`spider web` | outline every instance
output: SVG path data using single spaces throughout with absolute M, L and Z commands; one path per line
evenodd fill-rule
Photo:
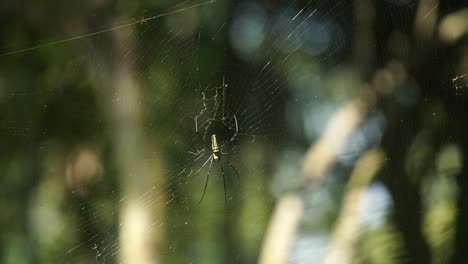
M 88 98 L 80 90 L 94 85 L 99 98 L 95 105 L 112 105 L 127 100 L 120 94 L 112 91 L 115 81 L 107 77 L 110 70 L 130 64 L 140 84 L 143 95 L 139 101 L 144 116 L 150 117 L 144 127 L 161 139 L 159 149 L 144 159 L 165 161 L 164 180 L 159 179 L 151 182 L 139 198 L 144 206 L 165 208 L 168 216 L 152 218 L 152 226 L 165 228 L 166 238 L 160 250 L 164 263 L 205 263 L 212 258 L 222 262 L 216 252 L 205 252 L 204 247 L 223 240 L 223 234 L 227 233 L 232 242 L 226 242 L 237 257 L 233 262 L 252 262 L 258 253 L 247 252 L 248 248 L 234 243 L 234 231 L 219 231 L 233 218 L 253 217 L 243 221 L 243 229 L 254 230 L 251 238 L 246 235 L 239 239 L 251 243 L 258 250 L 274 199 L 268 187 L 261 184 L 268 175 L 275 156 L 263 153 L 266 143 L 285 144 L 277 139 L 292 133 L 286 129 L 284 112 L 287 99 L 302 93 L 297 89 L 290 93 L 287 86 L 300 86 L 309 81 L 317 82 L 317 77 L 304 75 L 304 67 L 311 66 L 301 62 L 301 56 L 310 56 L 333 68 L 344 51 L 346 35 L 340 22 L 346 21 L 349 7 L 346 1 L 295 1 L 284 5 L 279 13 L 270 13 L 267 6 L 257 3 L 241 2 L 232 4 L 233 15 L 232 22 L 221 14 L 225 3 L 218 1 L 200 2 L 184 1 L 159 11 L 145 12 L 143 17 L 126 20 L 111 27 L 98 28 L 90 33 L 4 52 L 2 56 L 10 60 L 20 60 L 29 56 L 44 56 L 49 52 L 58 52 L 69 62 L 65 65 L 52 65 L 57 72 L 51 74 L 52 81 L 37 90 L 11 91 L 7 96 L 9 101 L 29 97 L 40 97 L 47 101 L 41 111 L 44 116 L 64 109 L 65 115 L 56 114 L 55 122 L 72 119 L 75 123 L 92 124 L 98 132 L 98 139 L 105 137 L 105 119 L 112 118 L 103 114 L 94 106 L 82 115 L 82 108 L 87 107 Z M 67 234 L 67 239 L 58 247 L 49 246 L 54 253 L 53 262 L 64 263 L 115 263 L 120 252 L 118 215 L 120 207 L 127 197 L 121 195 L 116 179 L 110 180 L 116 172 L 107 168 L 103 176 L 92 182 L 73 184 L 58 207 L 64 206 L 63 214 L 69 214 L 70 222 L 57 224 L 62 228 L 59 234 Z M 230 154 L 225 157 L 239 171 L 240 181 L 228 166 L 223 166 L 226 173 L 228 203 L 224 205 L 221 172 L 214 163 L 210 180 L 203 203 L 197 205 L 202 193 L 208 166 L 200 170 L 209 153 L 210 136 L 217 134 L 222 151 Z M 30 138 L 29 123 L 9 120 L 1 127 L 4 135 Z M 46 139 L 54 136 L 54 125 L 46 124 L 42 127 L 44 152 L 53 152 L 55 145 Z M 246 213 L 245 205 L 253 199 L 260 212 L 254 216 Z M 60 106 L 59 98 L 77 97 L 76 105 Z M 84 87 L 61 88 L 72 84 L 86 75 Z M 112 37 L 122 41 L 117 43 L 119 52 L 109 47 Z M 205 142 L 201 142 L 195 131 L 196 122 Z M 73 141 L 78 125 L 67 139 Z M 61 77 L 76 71 L 74 78 Z M 105 161 L 107 167 L 117 167 L 110 161 Z M 232 48 L 226 48 L 225 40 L 230 40 Z M 48 212 L 38 209 L 36 214 L 40 216 Z M 57 234 L 52 244 L 59 241 Z M 258 39 L 252 43 L 241 42 Z M 65 60 L 57 57 L 57 63 Z

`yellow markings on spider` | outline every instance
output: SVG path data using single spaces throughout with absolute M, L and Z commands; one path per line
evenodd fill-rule
M 218 160 L 219 158 L 219 154 L 220 152 L 219 147 L 217 141 L 216 135 L 214 133 L 211 138 L 212 147 L 212 151 L 214 160 Z

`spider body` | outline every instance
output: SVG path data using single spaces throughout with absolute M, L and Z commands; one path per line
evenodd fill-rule
M 221 160 L 222 155 L 230 155 L 230 153 L 225 153 L 221 151 L 224 145 L 220 146 L 217 140 L 216 134 L 211 134 L 211 146 L 208 145 L 198 131 L 198 123 L 196 117 L 195 122 L 196 133 L 200 139 L 204 144 L 206 148 L 210 150 L 209 157 L 195 174 L 196 175 L 209 163 L 208 173 L 207 176 L 203 193 L 199 203 L 203 200 L 206 191 L 213 162 L 220 164 L 221 174 L 223 178 L 224 194 L 225 203 L 227 203 L 226 190 L 226 185 L 224 171 L 223 166 Z M 235 126 L 236 130 L 234 135 L 230 141 L 233 140 L 238 131 L 238 125 L 236 116 L 234 116 Z M 228 162 L 229 165 L 236 174 L 239 180 L 239 174 L 232 164 Z
M 220 152 L 216 137 L 216 134 L 213 134 L 211 137 L 212 149 L 211 147 L 212 151 L 213 158 L 215 161 L 220 160 L 221 156 L 220 157 L 221 152 Z
M 147 21 L 145 17 L 144 16 L 140 16 L 140 24 L 142 25 L 146 23 Z

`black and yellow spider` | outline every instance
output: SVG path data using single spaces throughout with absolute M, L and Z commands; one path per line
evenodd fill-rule
M 214 161 L 214 163 L 219 162 L 222 176 L 223 177 L 224 195 L 225 203 L 227 203 L 226 192 L 226 184 L 223 166 L 222 163 L 222 156 L 231 154 L 229 153 L 222 152 L 223 145 L 220 147 L 217 141 L 216 133 L 211 135 L 211 147 L 205 142 L 203 138 L 200 134 L 198 130 L 198 116 L 195 120 L 195 126 L 197 135 L 206 147 L 210 151 L 208 159 L 206 160 L 200 168 L 195 174 L 196 175 L 209 163 L 209 167 L 204 189 L 202 196 L 199 202 L 200 204 L 204 197 L 208 183 L 212 165 Z M 228 164 L 236 174 L 239 180 L 239 173 L 232 164 L 228 160 Z M 234 116 L 235 126 L 235 135 L 238 131 L 238 125 L 236 116 Z

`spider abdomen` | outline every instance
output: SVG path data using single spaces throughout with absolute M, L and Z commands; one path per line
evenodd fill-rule
M 212 151 L 214 154 L 218 154 L 219 152 L 219 147 L 217 141 L 216 135 L 214 133 L 211 138 L 212 147 Z

